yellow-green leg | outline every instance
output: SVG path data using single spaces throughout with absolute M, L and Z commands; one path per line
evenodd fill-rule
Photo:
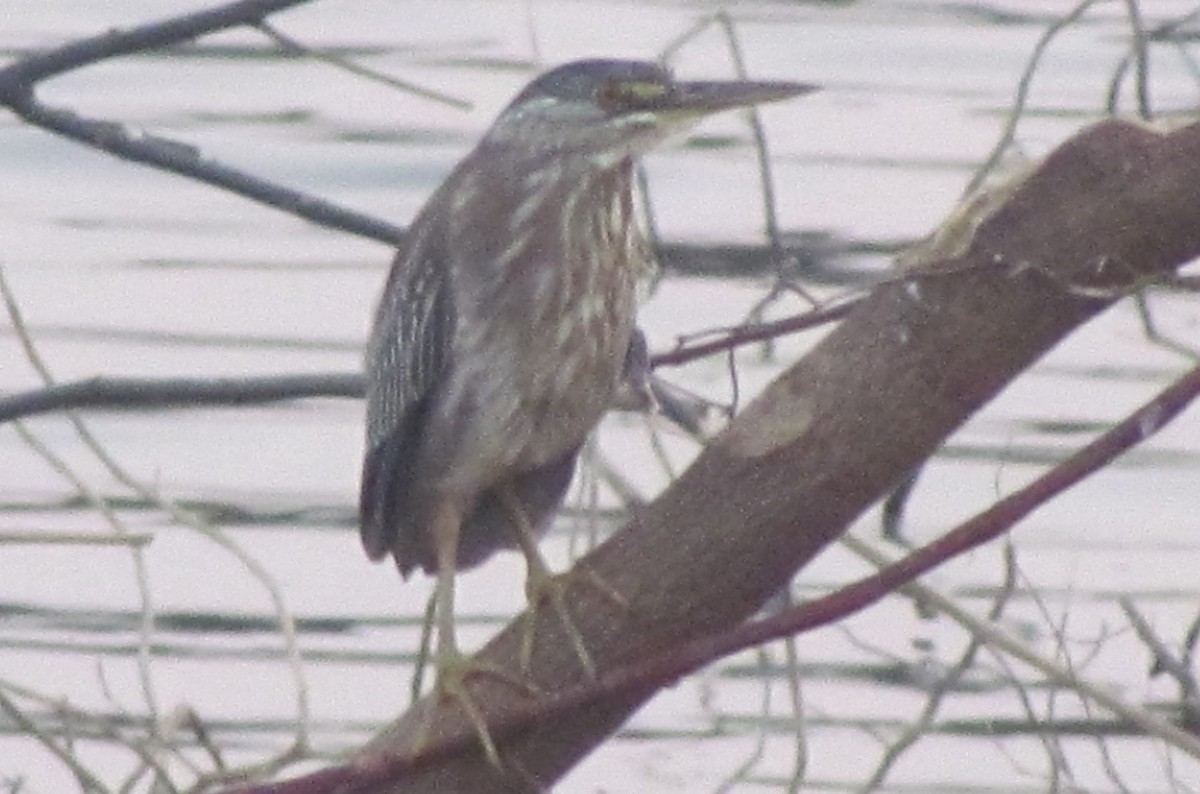
M 596 679 L 597 671 L 586 643 L 567 606 L 566 593 L 577 574 L 553 575 L 537 547 L 537 539 L 523 507 L 510 488 L 502 488 L 501 493 L 513 520 L 516 538 L 527 563 L 526 593 L 529 606 L 526 629 L 522 639 L 521 656 L 522 668 L 527 670 L 531 660 L 538 612 L 542 603 L 550 602 L 570 640 L 580 665 L 589 678 Z M 595 587 L 622 607 L 628 606 L 624 598 L 592 571 L 583 572 Z
M 491 675 L 521 687 L 514 677 L 497 668 L 475 661 L 463 655 L 457 646 L 454 621 L 454 601 L 456 562 L 461 521 L 460 513 L 451 500 L 443 500 L 435 511 L 431 524 L 438 565 L 438 573 L 435 593 L 437 632 L 437 643 L 434 657 L 436 673 L 435 690 L 440 698 L 456 700 L 475 730 L 488 761 L 499 770 L 503 768 L 499 754 L 483 716 L 467 686 L 468 677 L 479 675 Z M 415 744 L 419 751 L 427 739 L 433 709 L 429 709 Z

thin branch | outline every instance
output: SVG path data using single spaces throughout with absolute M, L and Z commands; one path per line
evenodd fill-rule
M 345 208 L 303 192 L 274 184 L 213 160 L 191 145 L 133 131 L 118 123 L 85 118 L 70 111 L 49 108 L 28 95 L 7 103 L 17 114 L 32 124 L 130 161 L 142 163 L 221 188 L 264 205 L 275 208 L 322 226 L 376 240 L 387 245 L 396 245 L 403 235 L 401 227 Z
M 304 192 L 285 187 L 215 161 L 190 144 L 133 130 L 118 122 L 84 117 L 71 111 L 48 107 L 37 100 L 34 92 L 37 82 L 102 60 L 170 46 L 231 27 L 248 26 L 278 32 L 261 24 L 268 15 L 310 0 L 241 0 L 210 9 L 124 30 L 112 31 L 28 56 L 0 68 L 0 104 L 8 107 L 29 123 L 129 161 L 142 163 L 226 190 L 256 202 L 323 226 L 394 246 L 403 239 L 404 229 L 391 222 L 349 209 Z M 654 246 L 665 267 L 734 273 L 752 272 L 776 263 L 779 252 L 760 246 L 705 247 L 683 244 Z M 806 261 L 810 253 L 801 247 L 787 247 L 782 252 L 785 257 Z
M 822 308 L 817 308 L 776 321 L 759 323 L 748 322 L 736 326 L 712 329 L 680 338 L 674 349 L 651 356 L 651 367 L 675 366 L 720 352 L 728 352 L 738 347 L 768 340 L 842 319 L 854 309 L 865 297 L 860 295 L 839 300 Z M 906 271 L 873 281 L 872 287 L 901 283 L 906 285 L 956 275 L 972 266 L 968 265 L 931 271 L 917 272 Z M 719 334 L 717 339 L 705 343 L 688 344 L 691 340 Z M 759 313 L 772 296 L 768 295 L 751 311 L 752 315 Z M 783 282 L 776 282 L 777 289 Z
M 1146 619 L 1137 609 L 1132 599 L 1124 595 L 1118 602 L 1142 642 L 1147 645 L 1154 657 L 1154 670 L 1167 673 L 1180 687 L 1181 724 L 1194 728 L 1200 725 L 1200 686 L 1192 669 L 1187 647 L 1183 655 L 1179 656 L 1172 652 L 1156 634 Z
M 322 61 L 355 75 L 391 88 L 464 111 L 472 109 L 472 103 L 444 93 L 364 67 L 350 61 L 310 47 L 284 33 L 263 19 L 253 25 L 278 44 L 287 53 L 300 55 Z
M 1061 781 L 1065 777 L 1069 783 L 1074 781 L 1074 774 L 1063 748 L 1060 736 L 1048 727 L 1055 719 L 1058 701 L 1059 687 L 1051 686 L 1046 694 L 1044 706 L 1040 714 L 1026 688 L 1018 686 L 1016 690 L 1029 724 L 1034 727 L 1034 735 L 1042 746 L 1050 768 L 1048 774 L 1050 791 L 1057 792 L 1061 790 Z M 1054 663 L 1062 669 L 1063 677 L 1051 683 L 1062 684 L 1077 689 L 1079 684 L 1085 681 L 1080 675 L 1067 638 L 1067 628 L 1071 616 L 1070 601 L 1064 606 L 1057 621 L 1045 599 L 1039 591 L 1031 587 L 1028 591 L 1032 601 L 1054 640 Z M 1086 698 L 1081 698 L 1086 713 L 1091 717 L 1090 704 Z M 1013 681 L 1018 680 L 1010 665 L 1004 665 Z
M 1140 0 L 1125 0 L 1132 39 L 1131 47 L 1135 65 L 1135 91 L 1137 102 L 1137 111 L 1139 118 L 1149 121 L 1152 117 L 1149 95 L 1149 74 L 1148 39 L 1140 8 Z
M 4 691 L 4 687 L 0 685 L 0 712 L 5 713 L 22 732 L 37 739 L 42 746 L 68 768 L 75 777 L 81 789 L 85 792 L 98 792 L 105 794 L 108 790 L 99 779 L 79 763 L 71 753 L 59 746 L 49 734 L 44 731 L 20 709 L 17 705 Z
M 906 729 L 896 741 L 889 745 L 870 778 L 859 787 L 860 794 L 868 794 L 880 787 L 890 771 L 905 752 L 919 741 L 933 725 L 946 696 L 958 683 L 974 663 L 980 650 L 986 644 L 978 634 L 972 634 L 969 642 L 954 665 L 944 672 L 930 689 L 924 706 L 918 716 Z M 1005 545 L 1004 554 L 1005 560 L 1003 581 L 986 619 L 994 623 L 998 621 L 1010 599 L 1015 587 L 1015 551 L 1010 543 Z
M 1033 79 L 1045 51 L 1053 40 L 1061 31 L 1081 17 L 1098 0 L 1081 0 L 1068 14 L 1052 23 L 1040 37 L 1021 76 L 1011 110 L 1000 137 L 993 149 L 977 170 L 964 191 L 967 196 L 974 193 L 998 164 L 1014 140 L 1017 125 L 1024 112 Z
M 51 108 L 38 101 L 35 94 L 36 83 L 62 73 L 111 58 L 172 46 L 210 33 L 243 25 L 256 25 L 268 15 L 309 0 L 240 0 L 210 9 L 124 30 L 112 31 L 22 58 L 0 69 L 0 101 L 30 123 L 127 160 L 144 163 L 218 187 L 322 225 L 395 245 L 403 236 L 399 227 L 332 204 L 309 194 L 276 185 L 210 159 L 192 145 L 130 130 L 120 123 L 83 117 L 71 111 Z
M 155 612 L 149 584 L 149 573 L 143 546 L 129 544 L 129 548 L 139 600 L 139 634 L 137 652 L 137 667 L 145 705 L 152 718 L 152 724 L 157 724 L 158 702 L 152 672 L 150 648 L 154 630 Z M 118 537 L 126 537 L 131 534 L 107 500 L 93 489 L 60 458 L 53 453 L 23 425 L 19 423 L 15 426 L 19 436 L 93 505 Z M 51 384 L 53 380 L 51 373 L 41 358 L 28 333 L 19 305 L 10 289 L 2 267 L 0 267 L 0 295 L 26 359 L 45 384 Z M 68 417 L 80 437 L 86 437 L 87 430 L 80 419 L 73 414 Z
M 263 376 L 238 378 L 179 378 L 167 379 L 98 377 L 69 383 L 53 384 L 45 388 L 0 398 L 0 423 L 43 413 L 79 409 L 110 409 L 186 407 L 209 405 L 244 405 L 313 397 L 362 398 L 364 386 L 363 376 L 358 373 L 331 373 L 327 374 Z
M 793 716 L 795 720 L 795 738 L 792 771 L 784 794 L 799 794 L 803 787 L 807 773 L 810 754 L 806 731 L 806 714 L 799 665 L 799 657 L 795 638 L 790 636 L 782 640 L 786 662 L 788 693 Z M 789 605 L 794 604 L 794 599 L 790 588 L 786 593 Z
M 145 546 L 153 540 L 153 535 L 145 533 L 105 536 L 91 533 L 45 531 L 0 531 L 0 545 L 70 545 L 93 546 Z
M 163 779 L 162 794 L 177 794 L 178 790 L 167 778 L 166 761 L 157 757 L 165 747 L 125 735 L 120 718 L 71 706 L 61 698 L 47 696 L 0 679 L 0 692 L 11 706 L 17 706 L 12 696 L 35 702 L 47 712 L 42 721 L 56 721 L 62 725 L 58 732 L 71 750 L 74 742 L 80 738 L 108 740 L 128 750 L 137 757 L 143 770 L 156 772 Z M 154 731 L 149 718 L 130 718 L 128 723 L 139 726 L 146 735 Z M 21 722 L 22 726 L 32 726 L 39 736 L 50 738 L 51 732 L 42 730 L 37 721 L 22 712 L 28 722 Z M 176 754 L 171 759 L 175 761 L 186 760 L 183 756 Z M 109 792 L 111 789 L 101 784 L 101 791 Z M 78 759 L 71 755 L 71 763 L 78 763 Z
M 709 334 L 721 333 L 721 337 L 713 341 L 691 345 L 679 344 L 675 349 L 651 356 L 651 366 L 656 368 L 662 366 L 677 366 L 704 357 L 786 334 L 808 329 L 843 318 L 860 302 L 862 298 L 853 298 L 827 308 L 808 311 L 781 320 L 751 325 L 745 325 L 705 332 Z
M 1143 331 L 1148 340 L 1157 345 L 1182 356 L 1195 363 L 1200 363 L 1200 350 L 1160 332 L 1150 309 L 1148 292 L 1141 290 L 1135 294 L 1135 305 Z
M 782 236 L 778 223 L 774 179 L 767 150 L 766 135 L 759 108 L 754 105 L 743 112 L 750 126 L 759 173 L 759 181 L 762 191 L 762 205 L 765 229 L 772 253 L 775 258 L 776 277 L 782 280 L 785 276 Z M 713 19 L 724 33 L 736 77 L 743 80 L 748 79 L 744 56 L 733 18 L 726 9 L 714 13 Z M 815 307 L 817 303 L 806 291 L 799 289 L 800 293 Z
M 178 16 L 124 30 L 111 30 L 99 35 L 82 39 L 20 59 L 0 69 L 0 101 L 7 103 L 14 93 L 30 93 L 35 83 L 78 68 L 109 59 L 167 47 L 233 27 L 254 24 L 271 14 L 298 5 L 305 4 L 311 0 L 239 0 L 197 12 Z
M 272 773 L 304 754 L 307 749 L 311 718 L 307 680 L 304 672 L 294 619 L 280 587 L 270 572 L 219 529 L 210 525 L 198 515 L 165 498 L 156 490 L 144 484 L 125 470 L 98 441 L 83 420 L 72 413 L 69 418 L 79 438 L 114 478 L 144 499 L 157 505 L 168 513 L 174 521 L 198 532 L 231 554 L 266 590 L 276 614 L 290 671 L 293 677 L 297 715 L 296 733 L 293 744 L 275 757 L 246 768 L 201 776 L 197 786 Z M 142 606 L 142 614 L 139 649 L 139 667 L 153 731 L 159 728 L 158 712 L 149 667 L 149 647 L 154 628 L 154 618 L 143 551 L 138 545 L 131 548 Z M 19 308 L 0 270 L 0 292 L 27 359 L 47 384 L 54 382 L 52 375 L 26 331 Z M 125 533 L 124 527 L 104 499 L 94 496 L 93 500 L 119 535 Z M 60 461 L 58 466 L 81 492 L 90 495 L 90 488 Z M 32 443 L 34 439 L 19 422 L 15 427 Z M 54 462 L 48 450 L 42 451 L 43 456 Z
M 754 744 L 749 753 L 736 768 L 714 787 L 713 794 L 727 794 L 747 784 L 750 773 L 763 757 L 767 742 L 769 727 L 769 718 L 771 709 L 772 677 L 769 664 L 770 658 L 765 647 L 755 648 L 756 663 L 762 683 L 762 691 L 759 708 L 758 719 L 760 727 L 756 734 Z

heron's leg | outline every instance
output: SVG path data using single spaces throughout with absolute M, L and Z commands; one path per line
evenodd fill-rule
M 522 505 L 511 487 L 502 487 L 498 491 L 512 517 L 517 541 L 526 559 L 527 565 L 526 594 L 530 607 L 521 649 L 522 668 L 527 670 L 531 659 L 539 607 L 545 600 L 551 604 L 570 640 L 581 666 L 590 679 L 596 677 L 596 667 L 583 637 L 570 613 L 566 601 L 566 591 L 577 574 L 569 573 L 556 576 L 552 574 L 538 548 L 534 530 Z M 624 608 L 628 602 L 611 586 L 591 570 L 582 572 L 596 588 Z
M 491 675 L 517 686 L 521 686 L 513 676 L 498 668 L 470 659 L 462 654 L 456 642 L 454 618 L 454 599 L 456 563 L 462 515 L 450 499 L 442 499 L 435 508 L 430 527 L 434 541 L 438 567 L 435 596 L 437 628 L 437 644 L 435 652 L 436 681 L 435 688 L 439 697 L 456 700 L 476 732 L 488 761 L 499 770 L 503 768 L 499 754 L 483 716 L 467 686 L 467 679 L 474 675 Z M 426 740 L 434 710 L 430 708 L 426 713 L 425 721 L 421 726 L 415 746 L 420 748 Z
M 450 500 L 441 500 L 434 512 L 431 528 L 437 561 L 436 610 L 438 637 L 436 656 L 439 672 L 444 662 L 450 662 L 462 658 L 455 637 L 454 614 L 454 591 L 458 544 L 461 527 L 461 515 Z

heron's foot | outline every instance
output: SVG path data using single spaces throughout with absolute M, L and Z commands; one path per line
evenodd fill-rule
M 466 656 L 455 650 L 440 652 L 436 664 L 435 694 L 440 701 L 455 701 L 476 732 L 480 745 L 489 763 L 498 770 L 504 769 L 498 750 L 482 713 L 469 686 L 470 679 L 481 677 L 493 678 L 528 695 L 536 694 L 536 687 L 504 668 Z M 428 740 L 435 708 L 426 709 L 414 746 L 416 754 L 420 755 Z
M 521 649 L 521 670 L 528 671 L 531 661 L 538 617 L 542 605 L 548 602 L 553 609 L 569 639 L 582 669 L 589 678 L 594 680 L 597 676 L 597 670 L 585 640 L 569 610 L 566 598 L 567 591 L 578 581 L 586 582 L 623 610 L 629 608 L 628 600 L 592 569 L 583 567 L 558 575 L 552 575 L 544 564 L 530 564 L 526 584 L 526 590 L 529 608 L 525 618 L 526 623 Z
M 592 568 L 582 564 L 578 564 L 576 569 L 578 573 L 574 575 L 585 577 L 595 590 L 610 600 L 614 606 L 624 611 L 630 609 L 630 602 L 625 596 Z

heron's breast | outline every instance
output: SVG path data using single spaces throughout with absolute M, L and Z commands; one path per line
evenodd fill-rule
M 634 285 L 619 284 L 607 289 L 587 292 L 566 308 L 557 323 L 547 323 L 544 329 L 545 364 L 529 372 L 531 394 L 541 406 L 541 421 L 551 433 L 554 426 L 573 429 L 577 435 L 586 435 L 607 409 L 618 386 L 634 321 Z
M 539 192 L 509 215 L 509 227 L 500 240 L 475 238 L 478 249 L 491 253 L 468 260 L 473 266 L 459 274 L 461 302 L 454 344 L 454 373 L 447 387 L 438 436 L 454 463 L 448 467 L 479 481 L 487 470 L 499 477 L 553 461 L 580 444 L 610 406 L 619 383 L 633 327 L 637 286 L 648 259 L 632 220 L 629 196 L 620 183 L 578 183 L 550 203 L 549 193 Z M 478 230 L 463 228 L 463 235 L 473 236 Z

